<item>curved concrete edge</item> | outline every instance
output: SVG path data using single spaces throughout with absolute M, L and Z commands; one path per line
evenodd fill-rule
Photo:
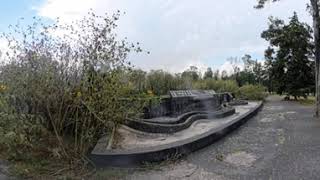
M 191 115 L 200 114 L 205 114 L 210 111 L 189 111 L 191 112 L 184 113 L 175 118 L 173 118 L 169 120 L 164 120 L 146 119 L 132 119 L 134 120 L 138 120 L 144 122 L 150 123 L 165 124 L 177 124 L 185 122 Z M 221 108 L 212 112 L 216 113 L 220 113 L 225 111 L 227 111 Z
M 262 101 L 260 101 L 257 106 L 252 109 L 246 113 L 238 117 L 234 120 L 218 128 L 213 129 L 206 133 L 184 140 L 173 143 L 146 148 L 141 149 L 125 150 L 111 151 L 107 153 L 99 154 L 90 154 L 89 157 L 94 164 L 98 167 L 130 167 L 140 165 L 142 165 L 147 162 L 157 162 L 169 159 L 174 157 L 178 157 L 187 155 L 195 151 L 210 145 L 218 140 L 222 138 L 239 127 L 246 122 L 252 117 L 261 109 L 263 105 Z
M 208 119 L 208 115 L 211 118 L 221 118 L 229 116 L 235 113 L 235 108 L 233 107 L 229 107 L 229 108 L 223 111 L 216 113 L 204 112 L 197 114 L 190 114 L 183 123 L 175 124 L 165 124 L 149 122 L 142 121 L 130 119 L 127 119 L 124 124 L 133 129 L 139 130 L 140 131 L 151 133 L 174 133 L 185 129 L 191 126 L 196 120 L 203 119 Z

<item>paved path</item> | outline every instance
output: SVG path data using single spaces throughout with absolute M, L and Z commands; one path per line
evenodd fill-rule
M 8 162 L 4 161 L 5 160 L 0 160 L 0 180 L 6 180 L 10 178 L 7 176 L 8 172 Z
M 167 164 L 152 170 L 136 171 L 130 172 L 126 179 L 143 179 L 147 180 L 168 179 L 265 179 L 288 179 L 292 180 L 299 179 L 320 179 L 320 121 L 312 117 L 313 111 L 312 106 L 302 106 L 295 102 L 289 102 L 283 101 L 277 96 L 271 96 L 267 100 L 263 108 L 257 115 L 237 130 L 218 142 L 208 147 L 194 153 L 177 162 Z

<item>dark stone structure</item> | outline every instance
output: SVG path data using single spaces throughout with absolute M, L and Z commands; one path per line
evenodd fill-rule
M 124 167 L 141 165 L 147 162 L 157 162 L 179 156 L 183 156 L 209 145 L 223 137 L 243 124 L 251 117 L 258 112 L 262 106 L 262 102 L 253 102 L 249 104 L 245 101 L 233 101 L 234 97 L 229 93 L 216 93 L 211 90 L 186 90 L 184 91 L 170 91 L 170 96 L 163 98 L 160 103 L 156 104 L 151 103 L 145 108 L 144 117 L 135 119 L 131 118 L 127 118 L 124 124 L 132 128 L 143 132 L 149 133 L 174 133 L 185 129 L 191 126 L 195 121 L 199 120 L 208 119 L 208 121 L 213 121 L 235 114 L 235 108 L 231 105 L 247 105 L 247 109 L 245 108 L 235 115 L 229 118 L 225 123 L 221 123 L 225 119 L 220 119 L 220 125 L 216 126 L 208 130 L 190 137 L 165 144 L 147 147 L 143 147 L 131 149 L 112 149 L 102 152 L 93 152 L 88 156 L 97 167 L 115 166 Z
M 216 93 L 212 90 L 181 90 L 177 91 L 169 91 L 170 96 L 161 99 L 160 104 L 154 105 L 151 103 L 145 108 L 144 115 L 143 119 L 148 119 L 165 116 L 176 117 L 182 114 L 192 111 L 213 111 L 220 110 L 222 104 L 226 102 L 230 102 L 233 98 L 230 93 Z
M 226 103 L 232 101 L 233 98 L 231 94 L 227 93 L 216 93 L 212 90 L 182 90 L 178 91 L 170 91 L 170 96 L 161 99 L 160 103 L 155 105 L 150 102 L 146 108 L 145 106 L 145 111 L 143 117 L 139 119 L 134 119 L 130 118 L 126 119 L 125 124 L 130 127 L 137 130 L 150 133 L 174 133 L 185 129 L 191 126 L 191 124 L 197 120 L 202 119 L 222 118 L 231 115 L 235 113 L 234 107 L 230 106 L 226 106 Z

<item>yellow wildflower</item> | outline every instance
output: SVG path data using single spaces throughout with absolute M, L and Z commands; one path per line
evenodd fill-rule
M 147 90 L 147 94 L 151 96 L 155 95 L 154 94 L 152 90 Z
M 3 85 L 0 85 L 0 91 L 3 91 L 7 90 L 7 86 Z

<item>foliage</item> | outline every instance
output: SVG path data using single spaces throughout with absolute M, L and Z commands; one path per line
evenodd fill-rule
M 12 111 L 2 95 L 1 100 L 0 110 L 1 108 L 0 117 L 0 151 L 11 152 L 6 154 L 7 158 L 17 160 L 26 159 L 27 157 L 25 153 L 30 150 L 38 147 L 34 146 L 40 141 L 42 136 L 46 134 L 46 131 L 41 124 L 41 119 L 34 116 L 23 114 L 18 115 Z
M 204 78 L 203 76 L 204 79 L 213 78 L 213 72 L 211 68 L 210 67 L 206 69 L 208 70 L 204 73 Z
M 217 92 L 226 92 L 237 93 L 239 88 L 236 82 L 232 80 L 221 80 L 207 79 L 203 79 L 205 80 L 201 80 L 194 83 L 194 89 L 212 89 L 216 91 Z
M 200 79 L 201 75 L 197 67 L 195 66 L 190 66 L 190 68 L 184 71 L 181 75 L 182 78 L 192 80 L 190 81 L 195 81 Z
M 216 80 L 220 79 L 219 78 L 220 71 L 218 70 L 216 70 L 213 74 L 213 78 Z
M 151 70 L 147 75 L 146 80 L 147 85 L 146 85 L 148 90 L 150 90 L 157 95 L 162 95 L 167 94 L 169 90 L 176 89 L 175 87 L 177 84 L 176 85 L 176 80 L 173 75 L 172 75 L 169 73 L 162 70 Z
M 313 36 L 314 52 L 312 52 L 312 55 L 314 55 L 315 62 L 314 73 L 316 77 L 314 78 L 315 82 L 315 87 L 311 87 L 308 91 L 311 89 L 311 91 L 315 93 L 316 98 L 315 109 L 315 116 L 319 118 L 320 110 L 320 90 L 319 86 L 320 74 L 320 65 L 319 67 L 320 59 L 320 32 L 319 19 L 320 15 L 319 0 L 310 0 L 310 4 L 307 4 L 307 11 L 312 15 L 312 19 L 313 23 L 312 22 L 313 32 Z M 255 8 L 262 9 L 266 3 L 267 2 L 276 2 L 281 0 L 258 0 L 258 4 Z M 274 80 L 269 77 L 268 77 L 270 80 L 268 86 L 269 91 L 273 89 L 273 84 L 277 84 L 277 82 L 273 82 Z M 306 91 L 303 93 L 297 93 L 306 97 Z M 297 99 L 297 97 L 295 94 L 295 98 Z M 271 52 L 273 51 L 268 51 Z M 267 63 L 270 64 L 272 63 Z
M 131 52 L 142 52 L 138 45 L 129 43 L 124 40 L 118 41 L 115 33 L 116 23 L 120 16 L 119 12 L 111 16 L 100 16 L 90 13 L 82 20 L 70 25 L 63 25 L 57 20 L 56 24 L 45 25 L 38 19 L 31 25 L 25 28 L 18 25 L 12 27 L 12 32 L 2 36 L 7 39 L 11 50 L 7 55 L 9 62 L 0 67 L 0 82 L 6 90 L 1 95 L 1 102 L 7 106 L 9 110 L 2 112 L 0 120 L 1 146 L 9 151 L 15 149 L 14 158 L 19 158 L 21 154 L 38 149 L 42 144 L 43 152 L 62 160 L 66 160 L 76 166 L 85 162 L 85 155 L 102 133 L 108 133 L 110 128 L 114 128 L 129 114 L 133 114 L 142 108 L 143 102 L 137 99 L 138 95 L 134 94 L 133 88 L 123 74 L 130 71 L 128 62 L 126 62 L 127 55 Z M 61 35 L 61 31 L 66 32 Z M 52 145 L 47 145 L 50 141 Z
M 263 8 L 268 1 L 276 2 L 281 0 L 258 0 L 258 4 L 254 7 L 258 9 L 259 9 Z
M 162 70 L 151 70 L 150 72 L 146 73 L 145 80 L 145 89 L 141 92 L 151 91 L 156 95 L 161 96 L 159 95 L 164 95 L 168 94 L 169 90 L 190 89 L 192 88 L 194 83 L 198 80 L 201 78 L 189 71 L 187 72 L 189 73 L 181 74 L 174 74 L 174 75 L 168 72 L 166 72 Z M 195 79 L 194 81 L 192 77 L 194 75 Z
M 265 89 L 266 88 L 260 85 L 245 85 L 239 88 L 239 97 L 244 99 L 253 100 L 263 100 L 266 96 Z
M 129 83 L 130 83 L 132 84 L 129 84 L 133 86 L 133 90 L 136 90 L 138 92 L 146 92 L 147 87 L 146 82 L 146 74 L 148 73 L 140 69 L 134 69 L 126 73 L 129 77 Z
M 144 94 L 149 92 L 153 95 L 159 96 L 163 95 L 167 95 L 169 90 L 190 89 L 212 89 L 218 92 L 231 92 L 235 94 L 239 94 L 239 81 L 241 85 L 248 84 L 262 84 L 263 80 L 263 74 L 264 72 L 261 63 L 254 60 L 251 60 L 251 56 L 247 55 L 251 63 L 243 70 L 242 71 L 237 67 L 239 69 L 238 73 L 238 78 L 235 78 L 235 74 L 228 76 L 226 73 L 224 78 L 218 76 L 220 72 L 216 70 L 213 77 L 205 77 L 193 80 L 187 76 L 182 77 L 182 74 L 171 74 L 162 70 L 152 70 L 148 73 L 141 70 L 133 70 L 131 71 L 140 74 L 140 76 L 132 75 L 132 81 L 135 86 L 133 89 L 137 92 Z M 136 80 L 139 79 L 139 82 Z M 255 69 L 259 69 L 258 71 Z M 144 88 L 137 88 L 142 87 Z
M 263 32 L 261 36 L 265 39 L 270 42 L 270 47 L 266 51 L 266 61 L 267 59 L 266 67 L 269 74 L 269 80 L 273 82 L 273 88 L 278 94 L 286 93 L 295 97 L 304 96 L 313 91 L 315 78 L 314 69 L 314 61 L 309 60 L 312 55 L 314 46 L 311 42 L 312 38 L 311 33 L 311 28 L 306 24 L 299 21 L 296 12 L 293 16 L 290 20 L 289 24 L 286 25 L 282 20 L 270 18 L 270 22 L 269 29 Z
M 263 71 L 263 67 L 262 63 L 257 61 L 258 60 L 253 60 L 251 56 L 247 54 L 241 58 L 244 66 L 243 70 L 239 70 L 241 69 L 237 66 L 238 62 L 237 58 L 229 58 L 229 62 L 231 63 L 233 70 L 233 74 L 228 78 L 235 80 L 239 86 L 242 86 L 246 84 L 262 84 L 265 82 L 263 77 L 264 73 Z
M 299 98 L 298 101 L 300 104 L 308 106 L 316 104 L 315 103 L 315 97 L 313 96 L 309 96 L 311 97 Z

